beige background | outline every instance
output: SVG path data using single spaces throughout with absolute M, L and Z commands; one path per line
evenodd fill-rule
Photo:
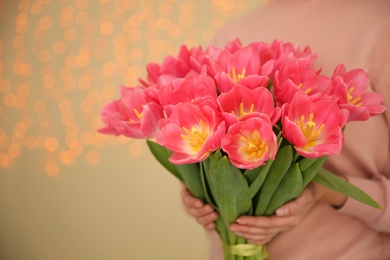
M 177 181 L 152 158 L 143 141 L 105 136 L 96 133 L 96 129 L 102 126 L 99 115 L 102 106 L 110 100 L 118 98 L 117 85 L 135 86 L 139 77 L 145 77 L 145 64 L 150 61 L 161 62 L 166 54 L 175 54 L 181 44 L 206 46 L 216 31 L 229 20 L 243 15 L 259 4 L 259 1 L 221 0 L 204 1 L 188 0 L 0 0 L 0 243 L 0 259 L 5 260 L 166 259 L 206 259 L 208 246 L 204 231 L 182 209 Z

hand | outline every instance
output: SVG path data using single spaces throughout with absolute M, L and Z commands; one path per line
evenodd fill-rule
M 279 233 L 291 229 L 300 224 L 303 218 L 306 214 L 313 206 L 316 201 L 321 201 L 329 204 L 335 207 L 340 207 L 346 202 L 346 196 L 328 189 L 320 184 L 311 183 L 303 192 L 300 196 L 293 201 L 289 202 L 277 209 L 276 215 L 267 217 L 265 216 L 243 216 L 238 218 L 235 223 L 230 226 L 230 229 L 238 235 L 247 239 L 249 243 L 258 244 L 264 244 L 270 241 Z
M 215 227 L 215 223 L 214 221 L 218 218 L 218 214 L 214 211 L 213 207 L 207 204 L 206 204 L 201 200 L 194 197 L 188 189 L 184 186 L 183 187 L 181 193 L 182 200 L 186 208 L 188 213 L 193 217 L 194 217 L 199 224 L 202 225 L 205 230 L 213 230 Z

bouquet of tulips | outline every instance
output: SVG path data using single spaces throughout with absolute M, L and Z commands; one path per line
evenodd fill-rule
M 325 170 L 322 166 L 328 155 L 337 155 L 343 147 L 343 129 L 348 121 L 362 121 L 384 112 L 383 95 L 368 91 L 369 85 L 368 73 L 361 69 L 346 70 L 344 65 L 337 66 L 330 77 L 321 74 L 321 70 L 314 67 L 317 56 L 307 47 L 303 49 L 292 43 L 276 40 L 271 43 L 253 42 L 245 46 L 236 38 L 221 49 L 212 45 L 207 48 L 182 46 L 176 56 L 167 56 L 161 64 L 151 63 L 147 65 L 147 79 L 140 79 L 140 85 L 132 87 L 120 87 L 120 98 L 109 103 L 104 107 L 101 114 L 105 127 L 98 130 L 103 133 L 146 139 L 149 147 L 156 159 L 197 197 L 212 205 L 219 214 L 216 227 L 224 246 L 226 259 L 263 259 L 267 257 L 266 247 L 252 244 L 229 231 L 228 227 L 241 215 L 272 215 L 278 207 L 300 195 L 305 188 L 312 180 L 374 207 L 380 207 L 371 197 L 346 181 Z

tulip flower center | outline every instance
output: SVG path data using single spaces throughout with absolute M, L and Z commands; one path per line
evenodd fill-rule
M 322 124 L 318 127 L 316 123 L 313 121 L 314 115 L 315 114 L 311 113 L 308 120 L 306 122 L 304 114 L 302 115 L 298 124 L 303 134 L 306 138 L 306 143 L 305 147 L 308 148 L 313 147 L 319 138 L 318 138 L 320 134 L 324 128 L 324 124 Z
M 201 129 L 197 129 L 196 127 L 192 127 L 191 130 L 187 129 L 186 127 L 182 127 L 186 134 L 181 134 L 181 137 L 188 142 L 188 144 L 192 149 L 194 152 L 198 152 L 201 148 L 202 146 L 205 142 L 209 134 L 206 130 L 205 122 L 202 120 L 200 120 Z
M 143 119 L 142 118 L 142 112 L 140 112 L 135 108 L 133 109 L 134 113 L 139 120 Z M 134 122 L 136 120 L 132 119 L 129 119 L 130 122 Z
M 251 137 L 241 136 L 241 140 L 245 143 L 246 143 L 246 146 L 239 148 L 239 150 L 244 152 L 248 157 L 248 160 L 252 160 L 261 159 L 265 153 L 267 149 L 267 146 L 265 142 L 261 139 L 259 131 L 255 130 L 253 132 Z
M 313 89 L 309 88 L 303 92 L 305 92 L 305 94 L 309 94 L 312 90 Z M 303 84 L 304 83 L 300 83 L 298 86 L 299 89 L 302 90 Z
M 347 98 L 348 96 L 348 103 L 352 105 L 361 106 L 362 106 L 362 102 L 358 103 L 361 99 L 361 97 L 354 98 L 353 94 L 352 96 L 352 92 L 353 92 L 355 88 L 353 87 L 352 87 L 348 89 Z
M 241 79 L 245 77 L 246 69 L 247 68 L 243 68 L 242 72 L 240 73 L 242 74 L 237 74 L 236 70 L 234 67 L 231 72 L 226 75 L 230 78 L 236 83 Z
M 241 101 L 237 117 L 240 119 L 246 115 L 254 112 L 254 104 L 251 104 L 250 109 L 249 107 L 249 111 L 246 111 L 244 107 L 244 105 Z M 236 115 L 236 113 L 234 111 L 230 112 L 234 115 Z

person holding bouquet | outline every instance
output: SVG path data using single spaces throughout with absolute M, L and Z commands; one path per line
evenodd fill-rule
M 383 209 L 377 209 L 358 202 L 340 193 L 335 192 L 319 184 L 311 183 L 300 196 L 277 209 L 275 215 L 267 217 L 241 216 L 230 226 L 230 230 L 254 244 L 266 244 L 270 260 L 277 259 L 301 260 L 310 259 L 352 259 L 371 260 L 390 259 L 390 111 L 387 110 L 381 115 L 364 122 L 349 123 L 345 129 L 345 142 L 340 154 L 329 157 L 325 163 L 325 168 L 363 190 L 379 203 Z M 214 44 L 223 45 L 237 37 L 245 44 L 255 41 L 271 42 L 276 39 L 295 43 L 302 47 L 309 46 L 318 54 L 317 64 L 325 75 L 331 75 L 337 64 L 343 63 L 348 68 L 363 68 L 368 72 L 372 90 L 385 96 L 383 104 L 389 108 L 390 101 L 390 0 L 345 0 L 273 0 L 248 16 L 228 24 L 215 37 Z M 212 207 L 197 199 L 183 185 L 182 198 L 187 210 L 208 232 L 211 245 L 210 260 L 224 259 L 221 243 L 214 229 L 218 215 Z

